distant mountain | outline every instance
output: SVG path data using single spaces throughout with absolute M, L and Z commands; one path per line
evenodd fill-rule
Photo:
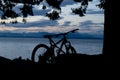
M 67 36 L 70 38 L 75 38 L 88 39 L 103 39 L 103 38 L 102 34 L 95 34 L 97 35 L 93 34 L 83 33 L 73 33 L 72 35 L 72 33 Z
M 42 32 L 36 33 L 13 33 L 7 32 L 5 33 L 0 33 L 0 37 L 31 37 L 38 38 L 42 38 L 44 34 L 45 35 L 49 33 L 46 32 Z
M 12 37 L 16 38 L 14 37 L 21 38 L 19 37 L 26 38 L 43 38 L 44 35 L 51 35 L 52 33 L 52 35 L 56 33 L 41 32 L 35 33 L 15 33 L 5 32 L 7 33 L 4 32 L 2 33 L 0 33 L 0 37 Z M 82 39 L 103 39 L 102 35 L 98 34 L 100 35 L 97 35 L 93 34 L 95 35 L 84 33 L 71 33 L 66 36 L 69 38 Z M 59 38 L 63 37 L 61 36 L 59 37 L 57 38 Z

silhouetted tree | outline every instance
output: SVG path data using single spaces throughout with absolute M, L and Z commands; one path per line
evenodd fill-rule
M 47 16 L 52 20 L 58 19 L 60 17 L 58 12 L 54 10 L 54 11 L 51 12 L 53 13 L 46 13 L 46 17 Z
M 84 16 L 84 15 L 86 12 L 88 6 L 88 2 L 93 1 L 91 0 L 73 0 L 76 2 L 82 3 L 81 4 L 79 8 L 73 8 L 71 9 L 73 13 L 77 14 L 81 17 Z
M 119 13 L 115 12 L 118 10 L 116 10 L 118 5 L 117 4 L 116 2 L 118 1 L 109 0 L 105 0 L 105 5 L 103 7 L 105 10 L 105 15 L 104 30 L 104 40 L 103 53 L 107 62 L 111 62 L 116 59 L 119 59 L 114 56 L 118 56 L 115 54 L 119 53 L 118 49 L 119 50 L 116 45 L 116 44 L 120 43 L 117 41 L 117 37 L 116 36 L 118 35 L 116 31 L 117 27 L 119 23 L 117 23 L 116 18 L 118 18 Z M 101 3 L 100 8 L 102 4 L 103 6 L 103 3 Z
M 52 13 L 48 13 L 46 14 L 50 16 L 46 16 L 48 17 L 52 20 L 58 19 L 59 17 L 59 12 L 61 12 L 60 4 L 61 4 L 63 0 L 4 0 L 0 1 L 0 11 L 4 12 L 3 13 L 2 17 L 0 18 L 3 19 L 7 19 L 8 17 L 12 18 L 14 16 L 9 14 L 8 13 L 12 12 L 13 13 L 14 11 L 14 15 L 16 15 L 17 18 L 17 14 L 14 10 L 13 12 L 13 9 L 18 3 L 21 3 L 25 5 L 21 8 L 20 9 L 23 16 L 23 17 L 27 17 L 28 15 L 32 15 L 33 17 L 34 13 L 33 15 L 32 5 L 37 5 L 44 1 L 50 5 L 48 6 L 52 6 L 54 9 L 58 9 L 60 11 L 58 12 L 54 10 Z M 43 10 L 46 9 L 46 7 L 44 4 L 42 8 Z
M 105 4 L 105 0 L 100 0 L 100 2 L 97 6 L 100 8 L 105 9 L 105 5 L 103 4 Z
M 46 8 L 46 6 L 44 4 L 42 8 L 44 11 Z
M 23 17 L 27 17 L 28 15 L 28 14 L 33 16 L 33 14 L 32 5 L 28 4 L 24 4 L 23 8 L 20 8 L 21 11 L 23 15 Z
M 105 14 L 104 12 L 105 17 L 104 28 L 104 38 L 103 42 L 104 40 L 103 49 L 103 55 L 105 58 L 106 63 L 111 63 L 113 61 L 116 54 L 117 52 L 118 54 L 118 51 L 116 47 L 115 47 L 118 42 L 114 40 L 117 38 L 113 35 L 118 35 L 114 32 L 116 32 L 115 27 L 116 25 L 117 27 L 117 23 L 113 20 L 116 20 L 116 17 L 118 17 L 117 13 L 118 14 L 117 12 L 116 14 L 116 9 L 114 8 L 117 8 L 116 1 L 110 0 L 100 0 L 100 2 L 97 6 L 100 8 L 104 9 Z M 87 1 L 93 1 L 91 0 L 75 0 L 73 1 L 80 2 L 84 1 L 87 6 L 88 4 L 89 3 L 85 1 Z M 84 6 L 84 3 L 83 4 Z
M 63 0 L 46 0 L 48 4 L 54 8 L 56 8 L 60 10 L 61 10 L 60 5 L 61 4 Z
M 78 8 L 73 9 L 75 8 L 73 8 L 71 9 L 73 13 L 77 14 L 81 17 L 84 16 L 84 12 L 85 13 L 82 8 L 82 7 Z

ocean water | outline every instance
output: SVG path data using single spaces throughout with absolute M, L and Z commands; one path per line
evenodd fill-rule
M 32 51 L 36 45 L 40 43 L 44 44 L 44 43 L 48 45 L 49 46 L 48 42 L 49 43 L 50 42 L 46 39 L 40 38 L 0 38 L 0 56 L 5 57 L 11 59 L 17 58 L 21 56 L 23 60 L 24 59 L 31 58 Z M 82 54 L 94 55 L 95 54 L 102 54 L 103 42 L 103 40 L 95 39 L 68 39 L 72 42 L 71 43 L 74 47 L 76 49 L 77 53 Z M 56 41 L 60 39 L 54 39 Z

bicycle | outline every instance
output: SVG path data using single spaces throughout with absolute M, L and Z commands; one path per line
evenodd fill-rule
M 49 39 L 50 44 L 49 48 L 47 45 L 43 44 L 38 44 L 33 50 L 32 54 L 31 59 L 33 62 L 37 62 L 50 63 L 54 63 L 55 61 L 55 55 L 58 56 L 61 54 L 77 54 L 76 50 L 74 48 L 71 44 L 69 40 L 68 41 L 67 36 L 69 33 L 73 33 L 78 30 L 80 29 L 75 29 L 68 32 L 64 33 L 63 33 L 52 35 L 44 35 L 44 39 L 45 38 Z M 63 36 L 62 39 L 58 40 L 60 41 L 55 42 L 52 38 L 53 37 L 60 37 L 58 36 Z M 60 47 L 57 45 L 61 43 Z M 42 52 L 40 52 L 41 49 Z M 38 52 L 40 53 L 37 53 Z

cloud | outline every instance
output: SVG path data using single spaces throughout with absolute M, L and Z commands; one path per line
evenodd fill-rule
M 100 34 L 102 37 L 103 35 L 104 26 L 103 23 L 94 23 L 93 21 L 89 20 L 85 21 L 80 23 L 80 32 L 83 33 L 96 34 Z
M 29 22 L 30 21 L 26 19 L 28 21 L 27 23 L 23 23 L 23 22 L 15 24 L 8 23 L 4 26 L 12 26 L 22 28 L 27 28 L 36 26 L 39 27 L 51 26 L 55 26 L 59 24 L 56 19 L 56 21 L 55 21 L 47 19 L 41 19 L 37 21 L 33 21 L 35 20 Z M 34 17 L 33 17 L 34 19 L 36 18 Z M 39 17 L 40 17 L 40 16 L 39 15 Z
M 80 6 L 80 3 L 76 3 L 72 1 L 74 0 L 64 0 L 62 4 L 61 3 L 62 9 L 62 13 L 60 15 L 61 18 L 57 19 L 59 20 L 55 20 L 53 21 L 49 19 L 49 18 L 45 16 L 47 12 L 51 11 L 51 7 L 47 7 L 47 9 L 45 10 L 41 10 L 42 6 L 41 5 L 35 6 L 33 6 L 33 9 L 35 16 L 29 16 L 26 18 L 27 22 L 28 23 L 23 23 L 22 20 L 24 18 L 20 17 L 16 19 L 19 21 L 17 24 L 6 23 L 3 27 L 3 24 L 0 24 L 0 32 L 4 32 L 17 33 L 37 33 L 41 32 L 52 33 L 60 33 L 72 30 L 73 29 L 79 28 L 80 30 L 79 29 L 78 33 L 83 34 L 99 35 L 103 36 L 104 24 L 103 25 L 104 20 L 103 20 L 104 18 L 103 11 L 95 7 L 96 6 L 90 3 L 89 7 L 88 8 L 87 13 L 85 17 L 80 17 L 77 15 L 70 14 L 73 12 L 71 12 L 71 8 L 78 7 Z M 17 9 L 19 8 L 23 5 L 21 4 L 20 4 L 13 9 L 17 11 L 17 12 L 21 14 L 19 10 Z M 94 3 L 93 1 L 92 3 Z M 8 19 L 7 21 L 9 21 Z M 41 35 L 40 33 L 39 35 Z
M 86 13 L 87 14 L 94 14 L 92 15 L 97 14 L 104 14 L 104 10 L 100 10 L 88 9 Z
M 70 26 L 71 21 L 70 23 L 70 21 L 68 21 L 64 22 L 65 23 L 61 26 Z
M 55 26 L 50 25 L 46 26 L 45 24 L 45 26 L 41 26 L 35 25 L 37 26 L 33 26 L 29 27 L 31 26 L 27 27 L 25 27 L 21 26 L 23 27 L 13 26 L 15 27 L 11 26 L 7 26 L 7 27 L 3 25 L 4 26 L 0 26 L 0 32 L 5 32 L 18 33 L 25 33 L 36 32 L 34 33 L 39 32 L 43 32 L 56 33 L 64 32 L 74 29 L 79 28 L 76 26 L 70 26 L 64 25 L 66 26 L 61 25 L 63 26 L 57 26 L 59 25 Z
M 76 4 L 73 0 L 63 0 L 63 3 L 62 1 L 61 6 L 63 6 L 64 8 L 64 6 Z
M 90 26 L 94 25 L 98 26 L 96 25 L 103 25 L 103 23 L 95 23 L 91 20 L 87 20 L 83 22 L 80 22 L 80 26 L 85 28 L 89 28 Z

